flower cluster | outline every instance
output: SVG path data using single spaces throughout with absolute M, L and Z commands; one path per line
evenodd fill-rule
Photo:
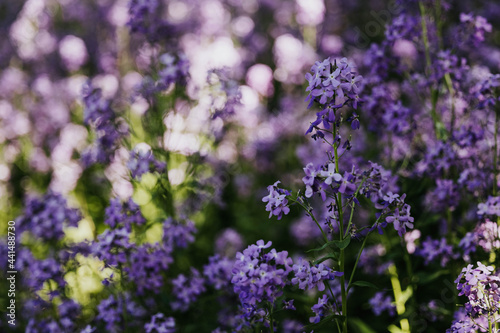
M 229 259 L 230 258 L 222 257 L 218 254 L 209 258 L 209 264 L 205 265 L 203 269 L 203 274 L 206 278 L 206 283 L 213 286 L 217 290 L 219 290 L 226 286 L 231 280 L 232 276 L 232 270 L 234 265 L 234 261 Z
M 279 180 L 272 185 L 268 186 L 267 189 L 269 191 L 269 195 L 264 197 L 262 200 L 263 202 L 267 202 L 266 207 L 266 211 L 270 211 L 269 217 L 270 219 L 273 215 L 277 216 L 278 221 L 282 218 L 283 214 L 286 215 L 290 212 L 290 208 L 288 206 L 288 201 L 285 197 L 292 194 L 289 191 L 279 188 L 278 185 L 280 182 Z
M 347 58 L 342 58 L 337 65 L 337 61 L 331 62 L 330 59 L 326 59 L 321 62 L 317 61 L 311 68 L 311 72 L 306 74 L 306 78 L 309 84 L 306 90 L 310 92 L 306 99 L 309 103 L 308 107 L 310 107 L 316 102 L 324 109 L 316 114 L 317 118 L 311 125 L 305 134 L 312 132 L 316 128 L 316 135 L 320 137 L 324 136 L 322 130 L 319 125 L 323 125 L 323 130 L 330 130 L 333 124 L 337 121 L 336 110 L 347 104 L 356 109 L 360 100 L 359 94 L 362 89 L 362 76 L 356 74 L 353 67 L 348 63 Z M 352 121 L 351 126 L 355 129 L 359 127 L 359 121 L 356 116 Z
M 116 297 L 112 295 L 101 301 L 99 305 L 97 306 L 98 312 L 96 319 L 105 323 L 106 331 L 116 333 L 120 332 L 125 323 L 126 318 L 122 314 L 126 314 L 128 319 L 127 324 L 128 327 L 138 327 L 137 323 L 135 320 L 146 316 L 146 310 L 135 302 L 131 300 L 130 294 L 126 294 L 122 297 Z
M 130 153 L 130 157 L 127 163 L 127 166 L 130 171 L 133 179 L 141 180 L 142 175 L 148 172 L 157 172 L 162 173 L 165 169 L 166 164 L 164 162 L 160 162 L 155 159 L 151 150 L 147 149 L 142 149 L 142 147 L 135 147 Z
M 316 286 L 319 291 L 325 291 L 325 283 L 328 283 L 336 277 L 342 276 L 344 274 L 341 272 L 337 272 L 326 266 L 322 263 L 313 266 L 306 260 L 299 258 L 299 261 L 292 266 L 293 270 L 294 276 L 291 280 L 291 283 L 298 286 L 301 289 L 314 289 Z
M 477 214 L 480 216 L 488 215 L 493 216 L 500 216 L 500 196 L 490 196 L 485 203 L 481 203 L 477 205 L 478 209 Z
M 159 4 L 158 0 L 131 0 L 129 3 L 129 20 L 126 24 L 129 26 L 132 33 L 140 33 L 146 35 L 150 39 L 155 39 L 156 37 L 157 30 L 159 26 L 158 17 L 154 14 L 156 14 L 159 8 Z
M 191 303 L 195 302 L 200 294 L 205 291 L 204 280 L 198 270 L 191 268 L 191 276 L 187 277 L 183 274 L 178 275 L 175 279 L 172 280 L 173 289 L 173 293 L 177 299 L 172 303 L 173 310 L 187 311 Z
M 164 66 L 159 72 L 159 81 L 163 87 L 168 88 L 172 84 L 176 83 L 178 84 L 185 85 L 189 74 L 189 62 L 186 56 L 180 52 L 177 56 L 169 53 L 164 53 L 159 58 L 160 63 Z
M 270 241 L 266 243 L 262 240 L 258 240 L 256 244 L 252 244 L 242 252 L 238 252 L 236 256 L 236 260 L 232 271 L 233 275 L 231 282 L 234 286 L 234 292 L 237 293 L 242 304 L 249 306 L 253 306 L 266 301 L 273 304 L 278 297 L 282 295 L 282 288 L 286 285 L 290 283 L 288 276 L 292 269 L 293 260 L 288 257 L 288 251 L 277 252 L 274 248 L 267 253 L 263 250 L 269 248 L 272 244 Z
M 176 330 L 175 319 L 172 317 L 166 317 L 163 313 L 159 313 L 152 316 L 149 323 L 145 324 L 144 329 L 146 333 L 174 333 Z
M 467 37 L 463 39 L 470 43 L 475 47 L 479 46 L 485 39 L 485 34 L 492 32 L 492 26 L 484 17 L 480 16 L 475 16 L 471 13 L 460 13 L 460 21 L 462 24 L 463 33 Z
M 123 124 L 118 122 L 117 116 L 111 107 L 111 101 L 103 98 L 101 89 L 94 88 L 89 80 L 83 88 L 84 116 L 84 124 L 91 125 L 95 132 L 96 136 L 94 145 L 85 151 L 82 156 L 83 163 L 88 166 L 98 163 L 108 164 L 112 159 L 115 151 L 117 149 L 119 140 L 128 133 L 128 129 Z
M 311 309 L 315 315 L 314 317 L 310 317 L 309 320 L 312 323 L 318 323 L 322 320 L 321 319 L 325 317 L 329 314 L 335 313 L 336 312 L 336 308 L 334 304 L 330 303 L 329 297 L 325 294 L 323 294 L 323 296 L 319 298 L 317 304 L 313 305 Z
M 145 223 L 146 221 L 142 214 L 138 205 L 130 198 L 126 201 L 122 202 L 119 198 L 115 198 L 110 201 L 110 205 L 105 209 L 105 223 L 112 228 L 123 227 L 129 232 L 131 232 L 132 225 L 140 225 Z
M 395 316 L 395 306 L 392 299 L 389 295 L 385 295 L 384 292 L 377 292 L 369 301 L 369 303 L 375 315 L 380 316 L 385 310 L 391 316 Z
M 172 218 L 167 218 L 163 223 L 163 240 L 165 247 L 169 249 L 180 248 L 186 248 L 190 243 L 194 242 L 195 238 L 194 235 L 197 231 L 197 230 L 193 222 L 187 219 L 175 220 Z
M 18 218 L 19 228 L 24 232 L 29 232 L 34 236 L 43 240 L 60 240 L 64 235 L 64 227 L 71 226 L 76 227 L 81 219 L 81 214 L 77 209 L 69 208 L 66 199 L 61 195 L 53 192 L 49 192 L 41 198 L 31 197 L 26 202 L 26 207 L 23 215 Z
M 453 247 L 447 243 L 446 238 L 441 238 L 440 240 L 428 238 L 421 244 L 421 248 L 417 249 L 416 254 L 423 257 L 426 265 L 437 259 L 440 259 L 440 264 L 443 268 L 451 259 L 455 259 L 458 257 L 456 253 L 453 252 Z
M 130 233 L 124 228 L 119 228 L 115 229 L 108 229 L 98 236 L 96 241 L 92 250 L 93 254 L 100 260 L 104 261 L 105 265 L 114 266 L 121 264 L 125 264 L 127 261 L 127 257 L 134 245 L 130 242 Z
M 164 285 L 163 274 L 168 268 L 173 261 L 173 259 L 169 250 L 157 244 L 152 245 L 147 243 L 146 244 L 136 247 L 134 251 L 130 254 L 129 261 L 130 266 L 125 268 L 124 271 L 128 274 L 127 278 L 137 286 L 137 294 L 142 295 L 146 290 L 153 291 L 158 290 Z
M 477 262 L 477 266 L 476 268 L 471 264 L 464 268 L 463 268 L 461 273 L 455 281 L 460 295 L 465 295 L 469 301 L 465 304 L 465 308 L 470 316 L 482 315 L 486 315 L 494 313 L 498 311 L 500 307 L 500 293 L 499 289 L 500 281 L 500 277 L 495 274 L 493 266 L 484 266 L 481 262 Z
M 406 232 L 406 228 L 413 229 L 413 225 L 414 219 L 410 214 L 411 206 L 405 203 L 405 195 L 400 196 L 396 194 L 390 192 L 383 198 L 384 200 L 376 207 L 383 210 L 381 211 L 387 214 L 385 218 L 385 222 L 388 223 L 393 224 L 394 228 L 398 233 L 401 238 Z M 372 229 L 376 226 L 379 230 L 379 234 L 381 232 L 381 228 L 379 227 L 383 224 L 375 225 Z
M 482 248 L 486 253 L 490 253 L 495 250 L 500 249 L 500 228 L 497 223 L 487 219 L 482 223 L 477 225 L 474 231 L 474 243 Z

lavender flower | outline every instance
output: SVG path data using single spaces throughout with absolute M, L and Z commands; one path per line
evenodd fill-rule
M 206 278 L 207 284 L 212 285 L 216 290 L 220 290 L 230 282 L 232 277 L 232 270 L 235 262 L 227 258 L 216 255 L 209 258 L 209 264 L 204 266 L 203 270 L 203 274 Z
M 189 62 L 185 54 L 181 53 L 177 56 L 167 53 L 166 53 L 161 55 L 159 59 L 161 63 L 164 67 L 159 71 L 160 81 L 164 88 L 168 88 L 172 84 L 177 83 L 185 86 L 189 72 Z
M 118 297 L 112 295 L 101 301 L 99 305 L 97 306 L 98 312 L 96 319 L 104 322 L 107 332 L 117 333 L 121 331 L 126 319 L 122 316 L 127 315 L 128 317 L 127 325 L 131 327 L 135 326 L 136 322 L 131 322 L 131 320 L 144 317 L 146 313 L 145 309 L 138 305 L 130 299 L 130 295 L 126 294 Z
M 491 215 L 500 216 L 500 196 L 496 197 L 490 196 L 485 203 L 482 203 L 478 204 L 478 209 L 477 214 L 480 216 L 487 215 Z
M 432 238 L 428 237 L 422 244 L 421 248 L 417 249 L 416 254 L 423 257 L 425 260 L 425 264 L 427 265 L 436 259 L 440 258 L 440 263 L 441 267 L 445 267 L 450 259 L 455 259 L 459 256 L 453 252 L 453 247 L 450 245 L 448 245 L 445 238 L 441 238 L 440 240 L 430 239 Z
M 204 284 L 204 280 L 198 270 L 191 268 L 191 275 L 189 278 L 182 274 L 178 275 L 175 279 L 172 280 L 173 289 L 173 293 L 177 299 L 171 305 L 174 310 L 187 311 L 191 303 L 195 302 L 200 294 L 206 290 Z
M 371 308 L 375 315 L 379 316 L 385 311 L 387 311 L 390 316 L 394 316 L 395 314 L 395 306 L 391 297 L 387 295 L 384 294 L 384 292 L 377 292 L 369 301 Z
M 457 289 L 460 291 L 458 296 L 465 295 L 469 301 L 465 305 L 468 314 L 472 316 L 497 312 L 500 307 L 500 292 L 499 287 L 500 281 L 500 277 L 493 274 L 494 267 L 490 266 L 484 266 L 481 262 L 477 262 L 477 269 L 471 263 L 467 267 L 463 268 L 461 273 L 455 281 L 457 284 Z
M 172 251 L 175 247 L 182 248 L 186 248 L 188 244 L 194 242 L 195 238 L 194 235 L 197 231 L 197 230 L 193 222 L 187 219 L 177 221 L 172 218 L 169 218 L 164 221 L 163 232 L 163 241 L 167 249 L 172 249 Z
M 288 206 L 288 201 L 285 196 L 292 194 L 288 191 L 277 187 L 280 181 L 276 181 L 273 185 L 268 186 L 269 195 L 262 199 L 263 202 L 267 202 L 266 207 L 266 211 L 270 212 L 269 219 L 274 215 L 277 217 L 279 221 L 282 217 L 284 213 L 286 215 L 290 212 L 290 208 Z
M 130 267 L 123 269 L 127 272 L 129 280 L 134 282 L 137 287 L 137 295 L 143 295 L 146 290 L 153 291 L 158 291 L 164 285 L 163 280 L 163 273 L 167 270 L 169 265 L 174 261 L 170 252 L 157 244 L 152 245 L 147 244 L 137 247 L 130 255 L 129 260 Z
M 328 58 L 321 62 L 317 61 L 311 68 L 311 72 L 306 74 L 306 79 L 309 84 L 306 90 L 310 92 L 305 101 L 309 101 L 308 109 L 316 102 L 323 108 L 323 111 L 316 114 L 317 118 L 311 125 L 305 134 L 310 133 L 313 129 L 317 130 L 315 136 L 324 137 L 319 125 L 323 123 L 325 129 L 329 129 L 336 119 L 335 114 L 336 110 L 347 104 L 356 109 L 360 100 L 359 94 L 362 89 L 362 76 L 356 74 L 353 68 L 348 63 L 346 58 L 342 58 L 337 64 L 337 60 L 332 64 Z M 352 121 L 357 121 L 357 118 L 353 118 Z M 352 128 L 357 128 L 358 123 Z
M 334 305 L 329 302 L 329 297 L 325 294 L 323 294 L 322 297 L 318 298 L 318 303 L 316 304 L 311 308 L 315 315 L 314 317 L 310 317 L 309 320 L 312 323 L 319 323 L 323 317 L 324 317 L 332 312 L 334 313 L 336 310 Z
M 251 245 L 242 252 L 237 252 L 235 264 L 232 271 L 233 275 L 231 282 L 234 286 L 234 292 L 238 294 L 242 305 L 254 306 L 261 302 L 267 301 L 273 303 L 278 297 L 282 295 L 282 288 L 289 283 L 288 276 L 292 269 L 292 259 L 288 257 L 288 251 L 277 252 L 274 248 L 267 253 L 263 250 L 271 246 L 271 242 L 265 243 L 261 239 L 255 244 Z
M 175 333 L 176 329 L 175 321 L 173 317 L 166 317 L 163 313 L 159 313 L 152 316 L 150 322 L 145 324 L 144 329 L 146 333 Z
M 127 256 L 133 246 L 129 241 L 130 235 L 128 231 L 123 228 L 110 230 L 106 229 L 102 234 L 97 237 L 97 240 L 93 248 L 93 254 L 99 259 L 109 266 L 116 266 L 119 264 L 123 264 L 127 262 Z
M 332 280 L 336 277 L 342 276 L 344 274 L 341 272 L 337 272 L 327 267 L 322 263 L 311 267 L 310 263 L 300 257 L 298 263 L 293 265 L 293 270 L 295 277 L 291 279 L 291 284 L 297 284 L 300 289 L 312 289 L 317 287 L 319 291 L 325 290 L 325 280 Z
M 43 240 L 59 240 L 64 237 L 63 227 L 70 226 L 76 227 L 81 218 L 81 214 L 77 209 L 69 208 L 65 199 L 59 194 L 53 192 L 49 192 L 41 198 L 31 198 L 27 200 L 24 215 L 18 218 L 20 229 L 24 232 L 29 232 L 36 237 Z
M 474 237 L 473 241 L 475 245 L 480 245 L 487 254 L 500 248 L 500 229 L 498 224 L 488 219 L 487 219 L 482 223 L 477 225 L 473 233 Z
M 84 151 L 81 158 L 85 166 L 89 166 L 98 163 L 107 164 L 112 160 L 114 153 L 118 146 L 118 141 L 128 133 L 128 128 L 118 122 L 114 111 L 112 110 L 110 101 L 103 98 L 102 93 L 100 89 L 95 89 L 89 81 L 84 86 L 82 90 L 84 106 L 84 123 L 92 126 L 96 133 L 96 138 L 93 146 Z
M 462 28 L 464 36 L 463 40 L 465 40 L 469 43 L 474 47 L 479 46 L 485 39 L 485 34 L 492 31 L 492 25 L 483 17 L 479 16 L 475 16 L 471 13 L 467 14 L 462 12 L 460 15 L 460 21 L 462 24 Z
M 137 145 L 130 153 L 130 158 L 127 163 L 127 166 L 131 172 L 132 177 L 135 179 L 140 180 L 142 175 L 148 172 L 157 172 L 162 173 L 165 169 L 166 163 L 157 161 L 154 157 L 149 147 L 144 148 L 144 145 Z
M 119 198 L 111 199 L 110 206 L 106 208 L 105 213 L 106 217 L 104 222 L 112 228 L 123 227 L 130 233 L 132 225 L 140 225 L 145 223 L 146 221 L 141 212 L 139 206 L 130 198 L 128 201 L 122 202 Z

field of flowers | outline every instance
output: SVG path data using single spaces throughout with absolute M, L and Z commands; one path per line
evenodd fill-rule
M 496 1 L 420 0 L 367 1 L 361 0 L 10 0 L 0 2 L 0 307 L 0 332 L 59 333 L 283 332 L 396 333 L 425 332 L 500 332 L 500 137 L 500 3 Z

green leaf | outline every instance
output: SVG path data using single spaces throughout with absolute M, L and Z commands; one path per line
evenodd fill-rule
M 336 253 L 332 253 L 325 256 L 312 262 L 312 264 L 313 266 L 318 264 L 326 260 L 330 259 L 337 260 L 338 258 L 337 254 Z
M 328 246 L 331 245 L 332 242 L 328 242 L 324 244 L 321 247 L 313 249 L 311 249 L 305 252 L 307 253 L 311 252 L 315 252 L 320 251 L 324 249 Z
M 341 241 L 334 241 L 336 242 L 335 245 L 340 249 L 345 249 L 350 243 L 351 239 L 352 238 L 348 237 Z
M 348 319 L 348 320 L 353 332 L 358 333 L 377 333 L 373 329 L 368 326 L 365 322 L 358 318 L 352 318 L 352 317 Z
M 368 287 L 376 289 L 380 289 L 377 286 L 370 282 L 366 281 L 356 281 L 351 284 L 352 285 L 363 287 Z
M 330 241 L 322 245 L 321 247 L 313 249 L 306 251 L 306 253 L 320 251 L 331 245 L 334 245 L 340 249 L 345 249 L 349 244 L 352 238 L 348 237 L 343 240 L 336 240 Z
M 423 285 L 431 282 L 435 280 L 441 276 L 449 273 L 449 271 L 447 270 L 440 270 L 436 272 L 433 272 L 435 273 L 429 275 L 425 274 L 418 274 L 417 276 L 417 280 L 416 282 L 421 285 Z

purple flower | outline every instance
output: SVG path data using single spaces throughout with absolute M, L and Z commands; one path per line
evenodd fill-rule
M 176 247 L 181 248 L 186 248 L 190 243 L 194 242 L 195 238 L 194 235 L 196 234 L 197 230 L 194 224 L 191 220 L 186 219 L 182 219 L 179 221 L 172 219 L 174 218 L 169 218 L 164 221 L 163 232 L 163 240 L 166 248 L 172 250 Z
M 497 223 L 487 219 L 482 223 L 477 225 L 474 231 L 473 236 L 473 243 L 482 247 L 485 252 L 489 253 L 496 250 L 500 248 L 500 229 Z
M 421 248 L 417 249 L 416 254 L 424 258 L 426 265 L 438 258 L 440 259 L 440 265 L 444 268 L 450 259 L 455 259 L 459 256 L 453 252 L 453 247 L 450 245 L 448 245 L 445 238 L 441 238 L 440 240 L 435 240 L 428 237 L 422 244 Z
M 288 201 L 286 198 L 287 195 L 291 195 L 289 191 L 278 188 L 277 186 L 280 182 L 279 180 L 272 185 L 268 186 L 269 195 L 264 197 L 262 200 L 263 202 L 267 202 L 266 211 L 270 211 L 269 217 L 270 219 L 273 215 L 277 216 L 277 219 L 280 220 L 284 214 L 286 215 L 290 212 L 290 208 L 288 206 Z
M 112 228 L 121 227 L 123 226 L 129 232 L 131 232 L 131 226 L 144 224 L 146 221 L 142 214 L 138 205 L 129 197 L 128 201 L 122 202 L 119 198 L 115 198 L 110 201 L 110 206 L 106 208 L 105 213 L 105 220 L 104 222 Z
M 18 218 L 19 227 L 22 232 L 28 232 L 39 239 L 46 240 L 59 240 L 64 237 L 64 227 L 69 226 L 76 227 L 81 219 L 81 214 L 77 209 L 69 208 L 66 201 L 62 195 L 50 191 L 41 198 L 31 198 L 26 201 L 24 214 Z
M 340 187 L 339 185 L 338 191 L 343 194 L 350 195 L 354 194 L 357 188 L 355 184 L 354 185 L 355 177 L 353 174 L 346 171 L 340 182 Z
M 145 309 L 140 306 L 131 299 L 129 294 L 126 294 L 116 297 L 112 295 L 101 301 L 99 305 L 97 306 L 98 312 L 96 319 L 105 322 L 106 330 L 108 332 L 116 333 L 121 332 L 125 322 L 124 313 L 128 318 L 128 325 L 132 326 L 131 320 L 144 317 L 146 313 Z
M 98 236 L 93 248 L 93 254 L 99 259 L 105 262 L 106 265 L 111 266 L 116 266 L 119 264 L 123 264 L 127 262 L 127 256 L 133 246 L 129 241 L 130 233 L 124 228 L 110 230 L 110 229 L 105 230 L 102 234 Z
M 86 167 L 98 163 L 108 164 L 112 159 L 115 151 L 118 147 L 118 140 L 128 134 L 128 129 L 124 124 L 117 121 L 115 112 L 111 109 L 111 101 L 103 99 L 102 94 L 100 89 L 95 89 L 91 84 L 89 80 L 84 86 L 82 90 L 84 106 L 84 120 L 85 124 L 89 125 L 95 130 L 96 136 L 94 144 L 86 149 L 82 154 L 81 159 Z
M 157 161 L 154 157 L 149 147 L 145 147 L 137 145 L 130 153 L 130 157 L 127 163 L 127 166 L 131 172 L 132 177 L 138 180 L 140 180 L 143 174 L 150 172 L 164 172 L 166 163 Z
M 175 321 L 173 317 L 166 317 L 163 313 L 159 313 L 152 316 L 150 322 L 145 324 L 144 329 L 146 333 L 175 333 L 176 329 Z
M 485 203 L 482 203 L 478 204 L 478 210 L 477 214 L 481 216 L 484 215 L 491 215 L 500 216 L 500 196 L 495 197 L 491 196 L 490 196 Z
M 333 305 L 329 303 L 329 299 L 327 295 L 323 293 L 322 297 L 318 298 L 318 303 L 316 304 L 311 308 L 315 315 L 314 317 L 310 317 L 309 320 L 312 323 L 319 323 L 323 317 L 325 317 L 330 312 L 334 309 Z
M 207 285 L 211 285 L 217 290 L 219 290 L 226 286 L 231 281 L 232 275 L 232 269 L 234 265 L 234 261 L 227 258 L 216 255 L 209 258 L 209 264 L 205 265 L 203 269 L 203 274 L 206 278 Z
M 299 262 L 293 265 L 294 278 L 292 278 L 291 283 L 298 285 L 299 288 L 304 290 L 306 289 L 312 289 L 317 287 L 319 291 L 323 291 L 325 288 L 325 280 L 332 280 L 336 277 L 344 275 L 343 273 L 334 271 L 326 266 L 322 263 L 311 267 L 310 263 L 306 260 L 299 258 Z
M 404 204 L 401 208 L 396 208 L 393 214 L 386 217 L 386 222 L 393 224 L 396 231 L 398 231 L 399 236 L 402 237 L 406 232 L 406 228 L 413 229 L 413 224 L 414 218 L 410 216 L 410 207 L 408 204 Z
M 335 164 L 331 163 L 328 164 L 328 169 L 325 171 L 321 171 L 321 176 L 325 177 L 327 178 L 323 181 L 328 185 L 331 185 L 333 181 L 338 182 L 339 182 L 342 180 L 342 176 L 339 174 L 335 172 Z
M 391 297 L 387 295 L 384 294 L 384 292 L 377 292 L 369 301 L 372 310 L 376 316 L 381 316 L 382 312 L 387 311 L 390 316 L 394 316 L 395 314 L 395 306 L 393 301 Z
M 204 280 L 198 270 L 191 268 L 191 276 L 187 277 L 183 274 L 178 275 L 175 279 L 172 280 L 173 289 L 173 293 L 177 299 L 171 303 L 172 309 L 183 311 L 181 312 L 187 311 L 191 303 L 195 302 L 198 298 L 198 296 L 206 290 L 204 284 Z
M 251 245 L 241 253 L 237 252 L 236 261 L 232 269 L 232 277 L 231 282 L 234 287 L 234 292 L 238 294 L 241 304 L 249 306 L 255 306 L 259 303 L 265 301 L 272 303 L 282 294 L 282 290 L 284 286 L 290 283 L 288 276 L 291 271 L 292 259 L 288 257 L 288 251 L 278 252 L 274 249 L 265 254 L 264 249 L 270 247 L 271 241 L 264 245 L 264 241 L 260 240 L 256 245 Z
M 130 266 L 125 268 L 124 271 L 128 274 L 127 278 L 137 286 L 137 295 L 143 295 L 146 290 L 153 291 L 157 291 L 164 285 L 163 280 L 163 273 L 167 270 L 169 265 L 173 262 L 173 259 L 169 249 L 165 249 L 157 244 L 151 245 L 153 244 L 146 244 L 136 247 L 130 255 L 128 262 Z
M 215 243 L 215 252 L 223 256 L 230 257 L 234 257 L 237 252 L 242 250 L 244 245 L 242 236 L 235 230 L 231 228 L 227 228 L 216 238 Z
M 479 46 L 485 39 L 485 34 L 492 31 L 492 26 L 484 17 L 478 16 L 474 17 L 472 13 L 466 14 L 461 12 L 460 17 L 460 21 L 462 24 L 461 28 L 462 28 L 464 36 L 463 39 L 472 44 L 473 48 Z
M 500 291 L 499 287 L 500 283 L 500 277 L 493 274 L 494 267 L 490 266 L 484 266 L 481 262 L 477 262 L 477 268 L 470 264 L 467 267 L 463 268 L 461 273 L 455 281 L 457 284 L 457 289 L 460 291 L 458 296 L 465 295 L 469 301 L 464 305 L 469 315 L 474 316 L 478 314 L 497 312 L 500 308 Z

